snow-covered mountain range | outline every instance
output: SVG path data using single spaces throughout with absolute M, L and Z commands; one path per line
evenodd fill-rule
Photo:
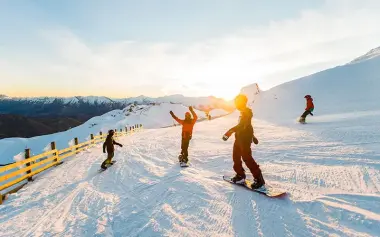
M 66 106 L 72 105 L 85 104 L 93 105 L 118 104 L 121 106 L 126 106 L 130 104 L 137 104 L 162 103 L 164 102 L 169 103 L 176 103 L 194 107 L 201 106 L 208 106 L 212 108 L 221 108 L 225 107 L 227 102 L 225 100 L 211 96 L 205 97 L 186 97 L 182 95 L 173 95 L 160 97 L 156 98 L 144 96 L 142 95 L 137 97 L 123 98 L 112 98 L 101 96 L 86 96 L 64 97 L 9 97 L 5 95 L 0 95 L 0 103 L 10 101 L 45 105 L 55 103 L 59 103 Z

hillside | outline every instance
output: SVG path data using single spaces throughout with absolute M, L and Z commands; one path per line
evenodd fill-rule
M 259 145 L 253 147 L 253 154 L 263 171 L 267 184 L 287 191 L 290 195 L 284 199 L 269 199 L 263 196 L 229 184 L 222 180 L 222 174 L 233 174 L 231 159 L 233 139 L 225 142 L 221 139 L 224 132 L 236 123 L 239 116 L 235 113 L 225 117 L 196 125 L 189 151 L 191 166 L 185 169 L 178 166 L 177 156 L 179 152 L 180 128 L 150 129 L 128 136 L 116 139 L 125 146 L 116 148 L 115 159 L 118 163 L 101 174 L 96 172 L 105 157 L 101 150 L 101 145 L 67 160 L 63 165 L 39 176 L 16 194 L 11 195 L 0 208 L 0 236 L 139 236 L 143 237 L 168 236 L 237 236 L 241 237 L 256 236 L 377 236 L 380 231 L 380 193 L 379 146 L 375 153 L 362 149 L 362 143 L 345 144 L 352 139 L 350 133 L 338 132 L 341 140 L 328 140 L 307 131 L 307 126 L 291 128 L 255 119 L 256 134 L 260 141 Z M 321 134 L 330 128 L 320 127 Z
M 315 116 L 308 119 L 310 122 L 321 123 L 333 122 L 335 118 L 348 118 L 374 115 L 380 113 L 380 94 L 377 92 L 380 87 L 380 55 L 375 56 L 369 52 L 359 61 L 329 69 L 318 73 L 285 83 L 266 91 L 262 91 L 256 95 L 256 84 L 244 88 L 243 92 L 249 95 L 251 101 L 254 101 L 253 106 L 255 114 L 258 118 L 273 122 L 284 124 L 293 123 L 303 113 L 305 106 L 305 102 L 304 95 L 309 94 L 313 96 L 315 107 L 314 112 Z M 374 56 L 373 57 L 364 57 L 370 55 Z
M 222 99 L 210 96 L 208 97 L 187 97 L 180 95 L 176 95 L 154 98 L 142 96 L 122 99 L 113 99 L 105 97 L 100 97 L 92 96 L 84 97 L 80 96 L 64 98 L 60 97 L 44 97 L 28 98 L 8 97 L 5 95 L 0 95 L 0 114 L 13 114 L 36 117 L 41 116 L 48 116 L 52 117 L 59 116 L 66 116 L 82 120 L 86 120 L 92 117 L 97 116 L 116 109 L 122 109 L 131 104 L 140 105 L 146 105 L 160 103 L 169 103 L 182 104 L 186 106 L 193 106 L 197 108 L 206 107 L 213 109 L 223 109 L 227 110 L 231 108 L 230 104 Z
M 0 139 L 4 138 L 13 137 L 20 137 L 27 138 L 55 133 L 68 130 L 69 129 L 78 126 L 84 122 L 72 118 L 66 117 L 56 117 L 52 118 L 48 117 L 29 117 L 11 114 L 0 114 Z
M 76 136 L 81 142 L 90 139 L 90 134 L 99 134 L 99 132 L 105 133 L 110 129 L 124 129 L 137 124 L 143 124 L 145 128 L 159 128 L 174 125 L 174 122 L 169 113 L 170 109 L 179 116 L 177 117 L 183 117 L 188 108 L 180 104 L 162 103 L 161 104 L 147 105 L 132 105 L 128 106 L 122 110 L 113 110 L 100 116 L 94 117 L 82 124 L 66 131 L 42 136 L 38 136 L 26 139 L 24 138 L 8 138 L 0 140 L 0 164 L 6 164 L 14 161 L 13 157 L 24 150 L 26 147 L 31 148 L 33 154 L 38 154 L 42 152 L 45 147 L 49 145 L 51 141 L 55 141 L 58 149 L 67 148 L 69 143 Z M 227 114 L 227 112 L 219 109 L 211 110 L 211 116 L 216 117 Z M 205 113 L 195 109 L 200 121 L 205 118 Z
M 124 99 L 112 99 L 105 97 L 97 97 L 93 96 L 83 97 L 58 98 L 52 97 L 24 98 L 12 98 L 4 95 L 0 95 L 0 116 L 0 126 L 6 128 L 0 130 L 0 138 L 19 137 L 28 137 L 39 136 L 64 131 L 72 127 L 77 126 L 90 119 L 96 116 L 102 115 L 113 110 L 122 109 L 130 105 L 151 105 L 165 103 L 181 104 L 187 106 L 191 105 L 200 110 L 205 111 L 220 109 L 231 111 L 231 107 L 228 102 L 218 98 L 212 97 L 186 97 L 179 95 L 168 96 L 157 98 L 151 98 L 143 96 Z

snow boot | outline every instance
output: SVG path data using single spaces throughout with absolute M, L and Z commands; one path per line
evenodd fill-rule
M 265 185 L 265 182 L 261 172 L 259 172 L 258 176 L 254 178 L 254 181 L 251 186 L 252 189 L 258 189 Z
M 239 184 L 244 184 L 245 182 L 245 177 L 241 176 L 237 174 L 230 180 L 234 183 Z
M 179 162 L 182 163 L 188 163 L 188 157 L 185 156 L 181 154 L 181 155 L 178 156 Z

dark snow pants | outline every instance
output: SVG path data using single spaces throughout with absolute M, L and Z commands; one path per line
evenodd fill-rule
M 246 178 L 245 171 L 242 165 L 242 160 L 248 168 L 252 174 L 254 178 L 258 178 L 260 176 L 261 172 L 259 166 L 255 161 L 252 156 L 251 144 L 251 140 L 243 141 L 238 141 L 236 140 L 233 147 L 233 164 L 234 162 L 233 168 L 236 173 L 240 176 Z
M 301 118 L 305 119 L 307 116 L 308 115 L 310 115 L 312 113 L 313 109 L 308 109 L 310 110 L 305 110 L 305 111 L 301 116 Z
M 189 137 L 182 137 L 181 146 L 181 152 L 182 158 L 184 162 L 188 162 L 188 151 L 189 145 L 191 138 Z

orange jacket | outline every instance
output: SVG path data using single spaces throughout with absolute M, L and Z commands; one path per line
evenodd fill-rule
M 184 120 L 180 119 L 173 114 L 172 116 L 178 123 L 182 125 L 182 137 L 191 137 L 194 125 L 196 122 L 198 118 L 196 114 L 192 109 L 191 111 L 190 111 L 193 117 L 193 119 L 187 120 L 186 119 Z
M 305 110 L 309 110 L 314 108 L 313 99 L 311 98 L 307 98 L 307 101 Z

